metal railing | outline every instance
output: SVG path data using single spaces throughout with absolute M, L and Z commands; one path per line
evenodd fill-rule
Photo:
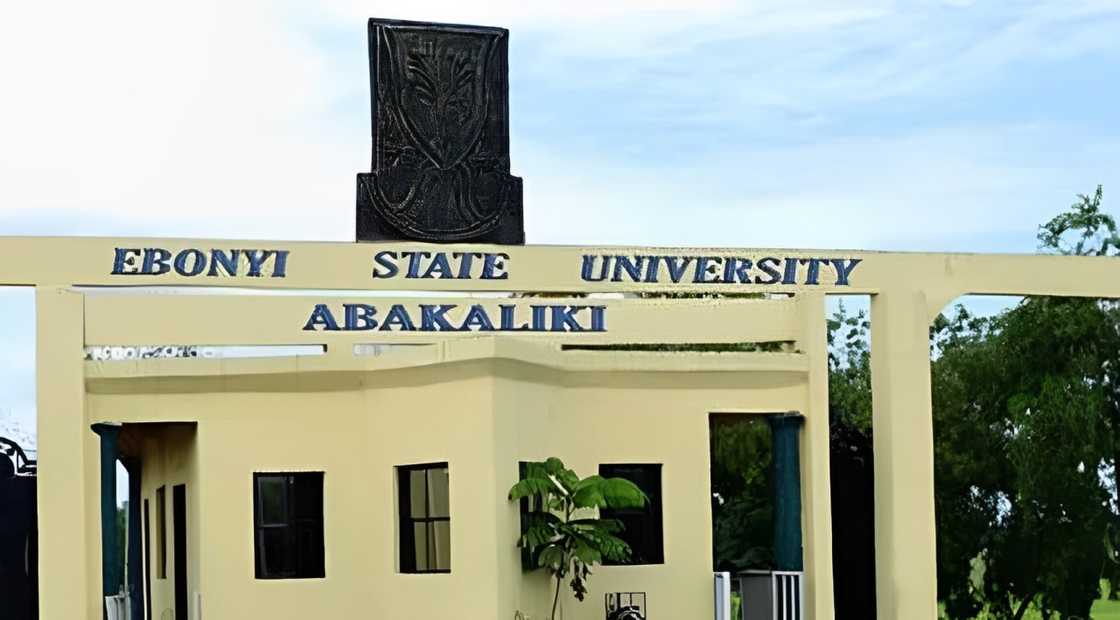
M 4 437 L 0 437 L 0 456 L 6 457 L 10 459 L 14 467 L 14 473 L 18 476 L 36 476 L 37 472 L 37 461 L 29 457 L 27 452 L 20 447 L 15 441 L 8 439 Z
M 741 618 L 732 618 L 729 620 L 805 620 L 804 593 L 804 573 L 789 571 L 748 571 L 737 575 L 739 590 L 741 597 Z M 718 603 L 719 599 L 717 593 L 717 620 L 723 620 Z M 721 580 L 717 575 L 717 588 Z
M 803 618 L 804 601 L 803 572 L 782 572 L 776 571 L 772 573 L 773 595 L 773 620 L 799 620 Z

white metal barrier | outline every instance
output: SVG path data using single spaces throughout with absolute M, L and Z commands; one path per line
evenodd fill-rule
M 129 605 L 127 595 L 121 594 L 119 595 L 105 597 L 106 616 L 108 620 L 129 620 Z
M 715 620 L 734 620 L 731 616 L 731 576 L 729 572 L 716 572 L 715 577 Z
M 803 572 L 780 572 L 776 571 L 772 573 L 773 593 L 773 616 L 774 620 L 799 620 L 803 618 L 804 601 Z
M 804 620 L 806 615 L 804 611 L 804 573 L 785 571 L 748 571 L 738 575 L 740 592 L 742 599 L 742 618 L 733 620 Z

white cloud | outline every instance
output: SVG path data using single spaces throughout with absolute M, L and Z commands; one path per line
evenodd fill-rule
M 513 172 L 525 178 L 527 228 L 531 242 L 1030 251 L 1036 225 L 1099 182 L 1111 197 L 1120 185 L 1120 130 L 1115 119 L 1092 118 L 1090 102 L 1115 101 L 1120 0 L 751 0 L 640 0 L 463 2 L 459 0 L 297 2 L 200 0 L 175 4 L 135 0 L 43 1 L 0 4 L 0 234 L 83 234 L 352 240 L 355 173 L 369 167 L 365 18 L 370 16 L 509 26 L 512 31 L 513 115 Z M 34 348 L 24 319 L 1 320 L 0 341 L 14 343 L 0 358 L 0 409 L 32 421 L 34 379 L 25 355 Z M 1100 70 L 1095 88 L 1087 92 L 1046 91 L 1057 77 L 1033 71 L 1048 64 Z M 1036 98 L 1006 102 L 991 84 L 1014 79 L 1038 83 Z M 0 295 L 0 313 L 31 315 L 31 302 Z
M 118 217 L 158 220 L 169 214 L 184 213 L 211 221 L 220 235 L 220 217 L 233 212 L 257 218 L 293 218 L 327 197 L 345 195 L 349 174 L 364 162 L 361 133 L 333 134 L 324 121 L 337 91 L 323 52 L 261 4 L 201 2 L 184 5 L 142 2 L 67 5 L 24 3 L 17 18 L 0 19 L 0 75 L 5 75 L 7 96 L 0 100 L 0 130 L 5 146 L 0 151 L 3 212 L 74 208 Z M 313 222 L 292 221 L 290 230 L 324 234 Z
M 5 95 L 0 101 L 0 233 L 94 230 L 99 233 L 339 239 L 351 239 L 355 173 L 368 167 L 369 150 L 364 20 L 367 15 L 507 25 L 514 29 L 515 101 L 532 100 L 532 109 L 514 108 L 514 172 L 524 177 L 532 240 L 756 243 L 761 235 L 707 222 L 729 222 L 792 243 L 835 246 L 902 238 L 896 212 L 907 205 L 923 205 L 945 215 L 967 209 L 969 217 L 918 218 L 930 235 L 978 234 L 998 228 L 1008 209 L 977 210 L 973 205 L 995 198 L 999 188 L 1050 184 L 1064 196 L 1070 188 L 1053 183 L 1074 176 L 1016 127 L 917 127 L 887 136 L 841 131 L 839 114 L 901 96 L 946 98 L 982 84 L 1028 58 L 1078 55 L 1102 48 L 1117 2 L 1079 0 L 1033 3 L 830 1 L 626 0 L 615 2 L 338 2 L 317 4 L 206 0 L 178 5 L 124 0 L 107 3 L 9 3 L 0 17 L 0 67 Z M 1069 148 L 1087 180 L 1110 182 L 1115 143 L 1108 135 Z M 797 233 L 775 234 L 792 208 L 803 216 Z M 1103 153 L 1102 173 L 1091 178 L 1083 152 Z M 865 217 L 868 225 L 844 231 L 838 213 Z M 999 162 L 1018 155 L 1000 142 L 1037 155 L 1033 161 Z M 552 87 L 548 97 L 532 98 L 531 88 Z M 682 204 L 701 216 L 681 217 Z

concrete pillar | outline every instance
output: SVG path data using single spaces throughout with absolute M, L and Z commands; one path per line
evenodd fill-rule
M 141 499 L 142 463 L 137 457 L 124 462 L 129 475 L 127 547 L 127 557 L 126 578 L 128 586 L 129 603 L 131 618 L 137 620 L 144 619 L 144 594 L 142 577 L 143 571 L 142 553 L 143 549 L 141 521 Z
M 887 290 L 871 298 L 871 355 L 874 443 L 876 588 L 878 620 L 933 620 L 937 618 L 932 408 L 927 305 L 923 293 L 906 290 Z
M 94 580 L 97 573 L 99 542 L 96 538 L 97 441 L 86 425 L 84 406 L 83 327 L 84 317 L 82 296 L 63 287 L 40 286 L 36 290 L 36 351 L 38 478 L 37 502 L 39 546 L 39 584 L 52 584 L 52 596 L 40 597 L 40 620 L 67 620 L 100 618 L 102 606 L 100 588 Z
M 807 404 L 801 412 L 804 416 L 804 424 L 800 439 L 801 443 L 802 527 L 804 539 L 805 587 L 806 617 L 812 620 L 831 620 L 835 617 L 834 602 L 830 455 L 829 391 L 826 309 L 826 296 L 818 292 L 806 292 L 798 295 L 802 323 L 800 339 L 796 343 L 796 349 L 807 356 L 809 363 Z
M 119 454 L 118 442 L 121 426 L 109 424 L 95 424 L 90 428 L 98 435 L 100 442 L 100 503 L 102 596 L 116 596 L 122 583 L 117 526 L 116 485 L 116 466 Z
M 774 484 L 774 557 L 776 571 L 802 571 L 804 567 L 802 536 L 802 525 L 799 436 L 803 418 L 798 414 L 782 414 L 768 417 L 772 433 L 772 453 Z

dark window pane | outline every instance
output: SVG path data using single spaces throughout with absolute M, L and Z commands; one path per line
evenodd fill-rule
M 321 521 L 323 508 L 323 486 L 321 473 L 305 473 L 294 476 L 294 519 L 312 519 Z
M 626 464 L 624 465 L 600 465 L 600 475 L 610 478 L 621 478 L 629 480 L 639 487 L 650 499 L 643 509 L 622 509 L 614 510 L 606 509 L 600 512 L 604 518 L 611 518 L 619 520 L 625 529 L 617 535 L 631 547 L 631 559 L 623 564 L 659 564 L 664 562 L 663 532 L 661 494 L 661 464 Z
M 287 474 L 255 474 L 255 513 L 257 578 L 311 578 L 324 577 L 323 505 L 323 472 L 302 472 Z
M 308 521 L 300 524 L 296 529 L 296 544 L 299 560 L 297 572 L 299 577 L 323 577 L 325 573 L 323 563 L 323 535 L 321 522 Z
M 287 527 L 273 527 L 263 529 L 259 531 L 260 544 L 258 548 L 258 560 L 262 577 L 277 577 L 289 575 L 292 571 L 292 557 L 289 551 L 289 532 Z
M 288 523 L 287 496 L 288 476 L 259 476 L 258 481 L 260 520 L 261 525 L 284 525 Z

